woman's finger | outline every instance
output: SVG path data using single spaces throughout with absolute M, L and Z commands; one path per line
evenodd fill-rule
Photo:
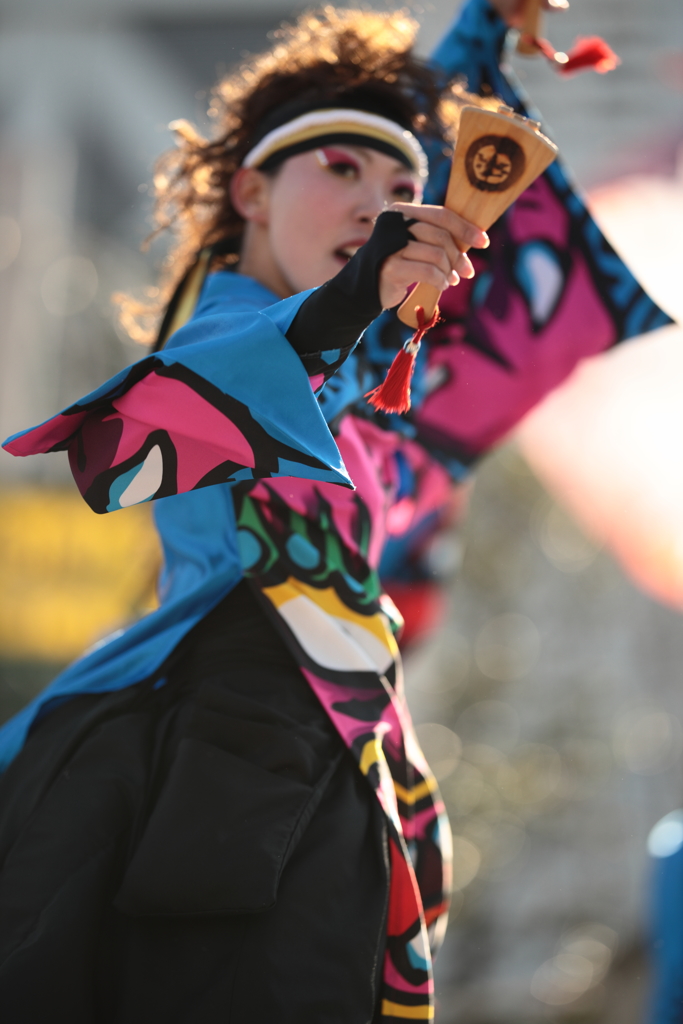
M 418 282 L 432 285 L 440 291 L 459 284 L 460 276 L 454 269 L 444 275 L 440 268 L 431 263 L 418 260 L 403 260 L 403 271 L 400 275 L 401 282 L 406 288 Z
M 450 286 L 458 283 L 458 276 L 454 271 L 450 271 L 446 274 L 432 263 L 391 257 L 386 262 L 380 275 L 380 297 L 384 308 L 389 308 L 401 301 L 407 289 L 418 281 L 431 285 L 440 292 Z
M 406 218 L 429 224 L 445 230 L 452 236 L 458 248 L 463 249 L 471 247 L 480 248 L 485 248 L 490 244 L 487 234 L 479 228 L 445 207 L 400 203 L 394 203 L 389 209 L 402 213 Z
M 475 276 L 475 271 L 470 259 L 469 258 L 466 253 L 461 253 L 458 262 L 454 268 L 461 278 L 470 279 Z
M 406 261 L 432 264 L 440 270 L 443 276 L 447 278 L 450 274 L 454 267 L 443 248 L 438 246 L 416 241 L 411 241 L 407 247 L 400 251 L 400 258 Z
M 423 222 L 419 222 L 411 226 L 410 233 L 417 241 L 441 248 L 445 253 L 453 270 L 459 261 L 461 253 L 450 233 L 441 228 Z
M 411 226 L 410 231 L 416 240 L 443 248 L 448 258 L 451 268 L 457 271 L 460 277 L 470 278 L 474 276 L 474 270 L 470 260 L 457 246 L 449 232 L 424 222 L 419 222 Z

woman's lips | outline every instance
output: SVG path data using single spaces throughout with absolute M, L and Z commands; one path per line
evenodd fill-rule
M 369 239 L 365 238 L 363 239 L 357 239 L 350 242 L 346 243 L 335 250 L 334 255 L 335 259 L 343 263 L 347 263 L 366 242 Z

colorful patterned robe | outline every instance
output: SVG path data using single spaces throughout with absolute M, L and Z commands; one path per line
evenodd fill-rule
M 255 281 L 225 272 L 208 277 L 192 320 L 172 336 L 164 351 L 140 361 L 52 420 L 10 439 L 4 446 L 15 455 L 67 449 L 77 485 L 94 510 L 102 513 L 152 498 L 165 556 L 159 610 L 103 642 L 68 669 L 0 732 L 0 756 L 5 765 L 18 751 L 32 722 L 73 693 L 108 692 L 163 673 L 164 662 L 182 637 L 246 575 L 381 802 L 389 824 L 391 877 L 382 999 L 383 1021 L 433 1018 L 431 958 L 445 931 L 449 883 L 449 829 L 437 788 L 414 736 L 404 698 L 395 630 L 400 618 L 379 584 L 378 568 L 389 530 L 393 554 L 439 523 L 450 479 L 458 479 L 584 357 L 667 322 L 606 242 L 557 165 L 553 165 L 491 231 L 491 249 L 476 256 L 477 277 L 443 296 L 444 323 L 430 334 L 414 378 L 414 412 L 406 419 L 373 415 L 361 396 L 380 380 L 404 336 L 394 314 L 382 314 L 352 354 L 327 349 L 298 358 L 284 336 L 306 294 L 279 302 Z M 484 0 L 470 0 L 434 58 L 449 79 L 463 73 L 473 91 L 485 86 L 519 109 L 521 105 L 498 66 L 506 28 Z M 429 202 L 442 198 L 448 167 L 441 153 L 432 153 Z

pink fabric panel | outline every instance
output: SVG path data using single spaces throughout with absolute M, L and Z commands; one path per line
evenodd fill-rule
M 157 429 L 167 429 L 178 456 L 178 492 L 190 491 L 206 473 L 225 460 L 231 460 L 243 466 L 254 467 L 255 461 L 253 452 L 245 437 L 233 422 L 183 382 L 151 373 L 113 403 L 123 418 L 124 427 L 116 455 L 116 465 L 134 455 L 151 431 Z
M 540 176 L 516 201 L 508 218 L 507 225 L 512 237 L 517 244 L 536 239 L 546 240 L 563 249 L 567 247 L 570 219 L 568 212 L 557 199 L 545 178 Z
M 387 746 L 388 750 L 401 760 L 404 758 L 404 747 L 403 732 L 399 715 L 397 709 L 398 698 L 394 696 L 391 701 L 383 711 L 379 721 L 390 728 L 383 734 L 383 745 Z M 408 718 L 408 726 L 411 722 Z
M 458 326 L 464 334 L 464 326 L 460 325 L 470 313 L 472 292 L 475 279 L 462 279 L 458 285 L 447 288 L 441 295 L 439 302 L 440 313 L 445 322 L 445 326 L 438 325 L 426 335 L 425 340 L 429 348 L 441 334 L 443 330 L 447 329 L 449 334 Z M 477 251 L 471 249 L 469 255 L 477 275 L 487 270 L 487 263 L 479 257 Z
M 367 700 L 377 695 L 373 692 L 341 686 L 322 679 L 305 669 L 301 668 L 310 684 L 347 746 L 351 747 L 357 737 L 371 732 L 375 729 L 377 723 L 361 721 L 333 708 L 333 704 L 354 699 Z M 388 703 L 378 721 L 389 727 L 383 734 L 384 742 L 398 750 L 403 751 L 402 732 L 395 706 L 393 701 Z
M 268 478 L 267 483 L 259 482 L 254 486 L 250 493 L 254 500 L 267 507 L 269 503 L 269 491 L 275 491 L 292 510 L 303 516 L 314 516 L 316 512 L 316 490 L 320 490 L 321 484 L 314 481 L 301 478 L 289 477 Z M 354 492 L 348 491 L 349 496 Z
M 266 484 L 258 482 L 251 492 L 252 497 L 260 503 L 263 512 L 267 515 L 270 502 L 269 489 L 278 494 L 292 510 L 309 519 L 317 519 L 318 511 L 318 496 L 322 496 L 330 504 L 335 526 L 344 544 L 355 554 L 358 550 L 352 529 L 358 513 L 354 491 L 326 483 L 291 477 L 270 478 Z M 353 469 L 346 463 L 349 473 L 353 480 Z M 345 454 L 342 450 L 342 456 L 346 462 Z
M 305 668 L 301 667 L 302 672 L 333 722 L 335 727 L 347 746 L 351 748 L 357 737 L 372 732 L 372 723 L 362 722 L 332 709 L 332 704 L 342 700 L 350 700 L 358 696 L 367 698 L 367 691 L 358 691 L 348 687 L 343 687 L 322 679 Z
M 28 432 L 24 435 L 3 446 L 9 453 L 15 456 L 27 456 L 35 454 L 48 452 L 55 445 L 65 440 L 76 432 L 88 414 L 86 411 L 67 416 L 60 413 L 41 425 Z
M 390 952 L 386 952 L 383 974 L 384 981 L 389 985 L 399 990 L 414 993 L 422 992 L 427 994 L 433 992 L 434 986 L 433 980 L 431 979 L 419 986 L 409 984 L 399 973 L 394 966 L 389 953 Z
M 416 488 L 414 494 L 403 498 L 389 509 L 386 518 L 386 530 L 390 536 L 399 536 L 407 532 L 433 513 L 444 513 L 449 506 L 451 493 L 451 481 L 448 472 L 428 454 L 423 447 L 409 440 L 402 440 L 400 450 L 416 476 Z
M 385 538 L 385 522 L 387 513 L 393 502 L 396 491 L 397 481 L 393 456 L 400 443 L 398 436 L 380 429 L 371 423 L 352 416 L 347 416 L 343 419 L 337 442 L 343 459 L 359 495 L 369 512 L 372 526 L 367 560 L 371 568 L 377 568 Z
M 267 490 L 275 491 L 291 509 L 301 515 L 316 520 L 319 495 L 330 503 L 334 524 L 344 544 L 352 553 L 358 553 L 358 548 L 353 532 L 353 526 L 358 515 L 355 493 L 351 490 L 322 482 L 287 477 L 269 478 L 266 484 L 258 483 L 251 492 L 252 497 L 259 503 L 265 515 L 269 514 L 270 497 Z M 344 459 L 347 468 L 352 476 L 352 471 Z
M 428 397 L 418 415 L 419 424 L 432 427 L 459 440 L 475 452 L 486 450 L 510 430 L 532 406 L 568 375 L 580 359 L 604 350 L 614 342 L 614 326 L 593 288 L 586 265 L 578 262 L 565 290 L 561 308 L 545 330 L 535 337 L 530 332 L 526 307 L 521 296 L 511 292 L 508 318 L 502 323 L 483 309 L 481 319 L 490 333 L 495 347 L 505 354 L 515 369 L 509 371 L 468 346 L 457 344 L 452 347 L 440 346 L 431 352 L 431 366 L 445 365 L 450 379 Z
M 422 811 L 415 814 L 408 820 L 402 819 L 404 834 L 406 841 L 410 841 L 414 839 L 424 839 L 426 835 L 426 831 L 433 823 L 436 816 L 445 811 L 445 807 L 442 801 L 436 800 L 431 806 Z
M 254 462 L 252 450 L 244 438 L 244 446 L 237 439 L 237 444 L 223 449 L 218 449 L 209 442 L 198 442 L 194 439 L 188 440 L 186 436 L 171 432 L 170 436 L 178 455 L 177 478 L 177 489 L 179 494 L 193 489 L 206 474 L 226 460 L 234 461 L 238 464 L 253 468 Z M 238 437 L 243 439 L 243 435 L 229 420 Z M 247 448 L 248 454 L 244 453 Z
M 314 392 L 318 390 L 322 385 L 325 381 L 325 375 L 322 373 L 309 377 L 309 380 L 311 387 Z
M 356 493 L 333 484 L 294 478 L 269 479 L 267 485 L 257 484 L 251 495 L 267 509 L 269 500 L 268 489 L 272 489 L 295 511 L 310 518 L 318 515 L 317 494 L 321 495 L 331 506 L 335 525 L 346 546 L 353 552 L 358 552 L 354 532 L 357 514 L 357 497 L 361 498 L 369 512 L 372 525 L 367 563 L 373 568 L 377 568 L 384 540 L 384 527 L 385 517 L 395 495 L 396 475 L 393 455 L 402 442 L 397 435 L 384 431 L 365 421 L 349 415 L 343 419 L 337 442 L 342 457 L 356 488 Z

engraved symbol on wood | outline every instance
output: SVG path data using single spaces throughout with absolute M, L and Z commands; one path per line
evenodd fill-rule
M 499 192 L 505 191 L 516 183 L 524 172 L 526 160 L 522 147 L 511 138 L 497 135 L 484 135 L 472 142 L 467 151 L 465 158 L 465 169 L 471 185 L 480 191 Z

